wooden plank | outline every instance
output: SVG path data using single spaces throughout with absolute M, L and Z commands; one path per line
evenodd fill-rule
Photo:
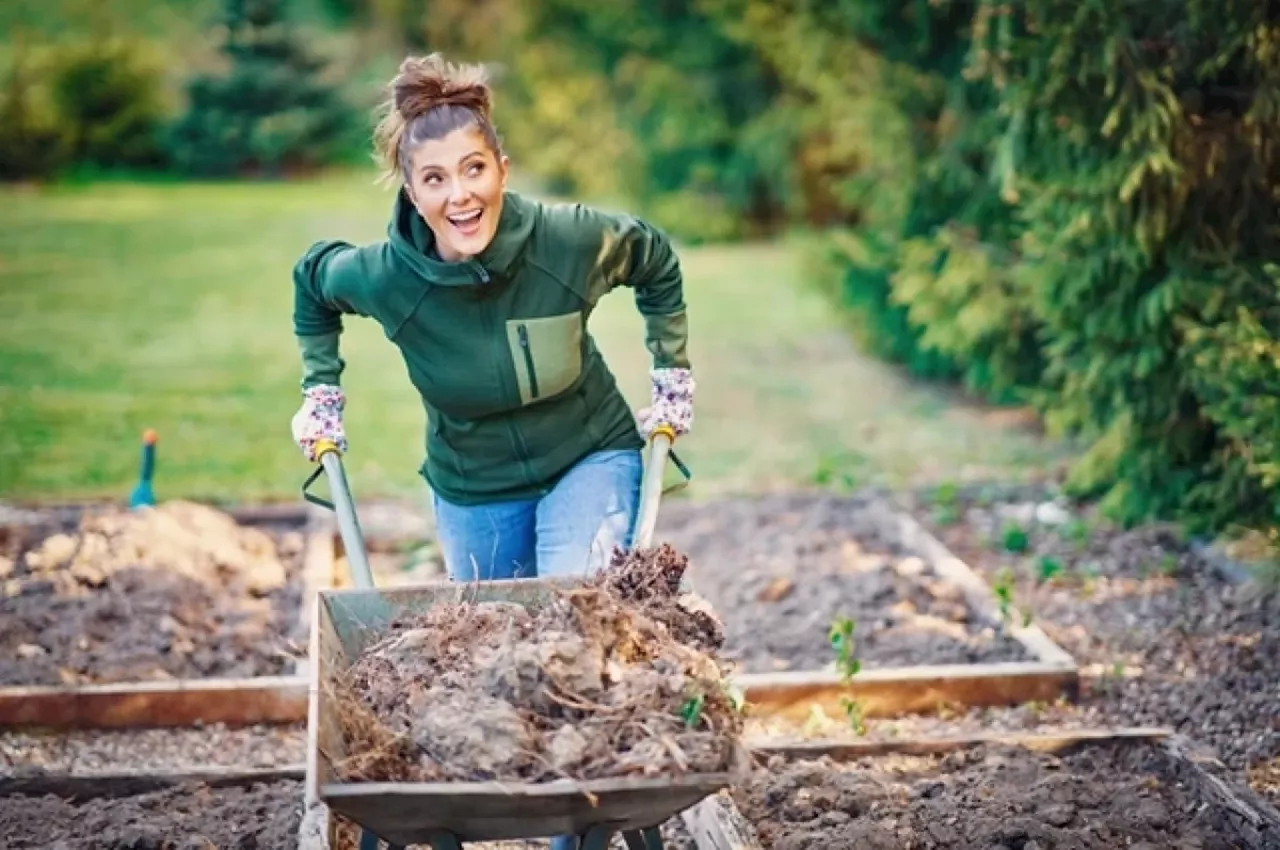
M 1000 623 L 999 611 L 994 599 L 994 592 L 988 583 L 907 512 L 900 509 L 891 512 L 902 544 L 920 554 L 940 576 L 960 588 L 969 605 L 992 623 Z M 1031 654 L 1042 662 L 1064 666 L 1075 666 L 1075 660 L 1067 651 L 1058 645 L 1036 624 L 1023 625 L 1023 614 L 1011 607 L 1009 611 L 1010 621 L 1005 627 L 1009 634 L 1021 643 Z
M 283 780 L 301 780 L 305 774 L 305 767 L 300 764 L 280 767 L 262 768 L 221 767 L 178 771 L 131 771 L 68 773 L 32 773 L 0 777 L 0 796 L 22 795 L 33 796 L 51 794 L 73 802 L 94 798 L 111 798 L 148 793 L 182 785 L 196 783 L 214 787 L 228 787 Z
M 43 686 L 0 689 L 0 728 L 28 727 L 54 730 L 99 728 L 106 729 L 189 726 L 216 723 L 238 726 L 266 723 L 298 723 L 307 717 L 307 678 L 298 676 L 189 680 L 61 687 Z
M 1191 787 L 1202 804 L 1197 817 L 1209 819 L 1215 816 L 1230 823 L 1247 850 L 1273 850 L 1280 847 L 1280 812 L 1242 781 L 1228 782 L 1221 777 L 1228 770 L 1215 756 L 1197 747 L 1188 739 L 1180 735 L 1173 735 L 1162 741 L 1157 751 L 1162 758 L 1164 769 L 1179 781 Z
M 1019 746 L 1041 752 L 1056 753 L 1085 744 L 1120 740 L 1161 741 L 1173 735 L 1173 730 L 1161 727 L 1121 727 L 1117 728 L 1071 729 L 1045 733 L 1005 733 L 995 732 L 932 738 L 910 738 L 879 740 L 840 740 L 828 739 L 791 741 L 765 737 L 746 740 L 752 754 L 767 757 L 778 755 L 791 759 L 814 759 L 825 757 L 841 760 L 851 760 L 863 757 L 893 754 L 914 755 L 932 755 L 949 753 L 981 745 L 1006 745 Z
M 723 791 L 705 798 L 681 813 L 682 820 L 699 850 L 757 850 L 762 847 L 754 829 L 735 806 L 729 793 Z
M 780 718 L 803 723 L 817 706 L 830 717 L 842 716 L 844 698 L 857 699 L 864 717 L 890 717 L 902 714 L 934 713 L 940 706 L 990 707 L 1077 698 L 1079 683 L 1075 668 L 1037 662 L 1010 662 L 972 665 L 934 665 L 864 670 L 847 683 L 834 671 L 791 671 L 780 673 L 746 674 L 734 678 L 734 683 L 742 692 L 752 716 Z

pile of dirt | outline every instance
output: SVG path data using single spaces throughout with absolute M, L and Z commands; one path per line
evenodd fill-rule
M 76 521 L 51 518 L 46 522 L 0 527 L 0 683 L 9 685 L 68 684 L 165 679 L 179 677 L 272 675 L 286 672 L 290 661 L 282 652 L 281 637 L 294 623 L 300 589 L 291 583 L 300 565 L 303 539 L 297 531 L 276 537 L 265 530 L 242 526 L 222 511 L 189 502 L 175 501 L 136 511 L 105 508 L 86 512 Z
M 215 788 L 197 785 L 120 798 L 96 798 L 78 803 L 52 796 L 36 797 L 17 795 L 0 797 L 0 831 L 6 848 L 17 850 L 170 850 L 289 850 L 296 847 L 303 806 L 302 782 L 283 781 L 246 787 Z
M 961 590 L 898 542 L 894 524 L 887 519 L 888 503 L 873 494 L 842 497 L 819 493 L 774 493 L 758 497 L 694 503 L 674 503 L 664 508 L 657 536 L 689 555 L 693 585 L 724 618 L 727 636 L 726 653 L 750 672 L 821 669 L 835 661 L 828 635 L 835 622 L 846 617 L 854 622 L 854 644 L 864 669 L 876 667 L 1031 660 L 1028 652 L 997 623 L 990 622 L 973 609 Z
M 617 553 L 606 571 L 570 589 L 557 591 L 545 606 L 466 601 L 442 605 L 392 624 L 388 633 L 327 684 L 344 743 L 345 756 L 335 759 L 337 772 L 344 781 L 541 781 L 730 771 L 742 766 L 741 717 L 716 652 L 724 639 L 719 623 L 679 587 L 688 560 L 668 546 L 639 553 Z
M 908 847 L 935 850 L 1095 850 L 1235 850 L 1273 847 L 1280 834 L 1251 822 L 1232 802 L 1211 796 L 1149 744 L 1092 745 L 1062 756 L 1003 746 L 977 747 L 943 756 L 884 756 L 840 764 L 826 759 L 793 763 L 777 758 L 734 792 L 736 803 L 767 847 L 777 850 L 848 847 L 863 850 L 897 850 Z

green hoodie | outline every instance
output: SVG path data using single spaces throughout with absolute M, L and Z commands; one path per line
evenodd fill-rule
M 587 319 L 602 296 L 619 286 L 630 286 L 646 326 L 645 341 L 655 368 L 690 367 L 686 352 L 687 326 L 679 263 L 665 235 L 633 217 L 607 214 L 581 205 L 549 205 L 507 191 L 496 235 L 482 254 L 470 261 L 449 264 L 438 259 L 433 234 L 401 189 L 396 199 L 386 241 L 359 247 L 334 239 L 313 244 L 294 267 L 294 327 L 303 355 L 303 388 L 321 384 L 338 385 L 345 364 L 338 351 L 344 313 L 373 318 L 402 354 L 410 380 L 420 395 L 427 415 L 426 459 L 419 471 L 442 499 L 462 505 L 541 496 L 578 460 L 597 450 L 640 448 L 643 444 L 633 415 L 587 329 Z

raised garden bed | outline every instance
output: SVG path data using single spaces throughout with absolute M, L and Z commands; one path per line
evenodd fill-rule
M 1066 714 L 1093 725 L 1118 723 L 1167 726 L 1215 750 L 1220 758 L 1275 804 L 1280 804 L 1280 592 L 1265 581 L 1252 581 L 1168 525 L 1148 524 L 1123 529 L 1107 521 L 1094 507 L 1072 503 L 1045 487 L 972 487 L 925 492 L 906 506 L 942 541 L 990 583 L 1010 586 L 1015 604 L 1079 661 L 1084 676 L 1078 705 Z
M 739 662 L 738 680 L 748 701 L 766 714 L 804 723 L 814 713 L 839 717 L 852 699 L 861 717 L 882 717 L 933 711 L 942 706 L 990 706 L 1073 698 L 1078 680 L 1074 660 L 1031 623 L 1024 623 L 1012 609 L 1002 612 L 994 590 L 891 501 L 873 495 L 844 498 L 815 493 L 669 505 L 660 518 L 658 537 L 690 556 L 690 581 L 724 621 L 727 654 Z M 832 629 L 852 623 L 851 651 L 836 651 L 831 641 Z M 842 668 L 849 659 L 857 660 L 857 673 L 850 678 Z
M 309 602 L 332 578 L 334 542 L 330 524 L 300 508 L 221 510 L 179 500 L 137 513 L 110 507 L 65 507 L 10 515 L 0 530 L 0 659 L 0 726 L 40 725 L 59 728 L 296 720 L 305 716 L 305 657 L 309 624 Z
M 688 812 L 687 818 L 700 844 L 781 850 L 814 847 L 892 848 L 925 847 L 935 850 L 1014 848 L 1021 850 L 1111 850 L 1118 847 L 1147 850 L 1260 850 L 1280 846 L 1280 814 L 1247 788 L 1223 776 L 1219 765 L 1196 755 L 1179 739 L 1155 740 L 1146 734 L 1128 738 L 1098 737 L 937 747 L 945 752 L 930 753 L 927 742 L 876 755 L 797 758 L 776 755 L 747 783 Z

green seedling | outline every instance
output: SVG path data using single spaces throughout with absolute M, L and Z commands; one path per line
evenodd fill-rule
M 1161 557 L 1159 569 L 1161 573 L 1166 577 L 1173 577 L 1178 573 L 1179 569 L 1178 557 L 1173 553 L 1166 553 Z
M 829 641 L 836 654 L 836 665 L 843 679 L 847 680 L 857 675 L 861 668 L 860 660 L 856 657 L 854 635 L 855 621 L 846 617 L 841 617 L 832 624 L 829 633 Z
M 941 527 L 945 527 L 955 525 L 959 520 L 959 513 L 957 509 L 954 505 L 936 505 L 931 511 L 931 517 L 934 523 Z
M 1026 531 L 1016 524 L 1010 523 L 1003 528 L 1001 540 L 1003 548 L 1010 553 L 1019 554 L 1026 552 L 1030 544 L 1029 536 Z
M 687 727 L 692 728 L 697 725 L 702 715 L 704 700 L 702 694 L 698 694 L 688 698 L 682 706 L 681 715 L 684 722 Z
M 841 698 L 841 704 L 850 727 L 858 736 L 865 736 L 867 732 L 862 706 L 860 701 L 846 696 Z
M 993 586 L 993 591 L 996 598 L 1001 621 L 1007 624 L 1011 618 L 1011 610 L 1013 601 L 1014 583 L 1014 573 L 1009 567 L 1002 567 L 996 575 L 996 580 Z
M 1049 582 L 1062 573 L 1063 567 L 1061 561 L 1054 557 L 1045 555 L 1038 560 L 1037 576 L 1039 584 L 1044 584 Z

